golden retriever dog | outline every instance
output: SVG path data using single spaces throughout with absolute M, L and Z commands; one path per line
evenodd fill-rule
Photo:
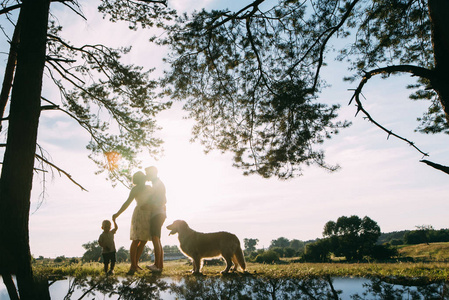
M 167 226 L 166 228 L 171 231 L 169 235 L 178 233 L 178 237 L 180 244 L 181 251 L 187 256 L 191 258 L 193 262 L 193 273 L 197 274 L 201 271 L 203 259 L 208 258 L 218 257 L 222 256 L 226 262 L 226 268 L 220 273 L 228 273 L 233 263 L 234 265 L 233 271 L 237 270 L 239 265 L 245 273 L 246 264 L 242 250 L 240 246 L 240 242 L 236 235 L 226 232 L 204 233 L 197 232 L 190 228 L 186 222 L 182 220 L 175 220 L 172 224 Z

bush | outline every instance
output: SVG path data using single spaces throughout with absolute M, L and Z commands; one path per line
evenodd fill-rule
M 60 263 L 65 261 L 66 260 L 65 256 L 59 256 L 55 258 L 54 261 L 56 263 Z
M 256 262 L 261 263 L 273 264 L 274 263 L 279 262 L 280 258 L 279 254 L 276 252 L 272 250 L 268 250 L 256 256 Z
M 71 258 L 69 261 L 70 264 L 75 264 L 79 263 L 79 259 L 74 257 L 75 258 Z
M 293 257 L 295 256 L 297 252 L 294 248 L 288 247 L 283 249 L 284 251 L 284 257 L 289 257 L 287 258 Z
M 303 258 L 304 260 L 308 261 L 312 261 L 321 262 L 328 261 L 330 257 L 330 247 L 331 249 L 330 240 L 328 239 L 320 239 L 313 243 L 311 243 L 306 245 L 305 252 Z
M 403 244 L 403 240 L 399 239 L 392 239 L 389 243 L 389 244 L 394 246 L 401 245 Z
M 273 247 L 272 249 L 271 247 L 269 251 L 273 251 L 279 254 L 279 257 L 284 257 L 284 248 L 278 247 Z
M 220 266 L 225 265 L 225 263 L 223 259 L 205 259 L 204 261 L 204 265 L 211 266 Z
M 381 245 L 376 245 L 371 248 L 369 255 L 369 256 L 374 259 L 379 260 L 385 260 L 394 257 L 398 256 L 398 252 L 396 248 L 391 248 L 387 246 Z

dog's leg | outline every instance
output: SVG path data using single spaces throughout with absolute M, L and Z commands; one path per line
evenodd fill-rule
M 201 260 L 202 262 L 201 258 L 196 257 L 191 259 L 193 259 L 193 273 L 196 274 L 200 273 L 201 267 Z
M 231 267 L 231 272 L 234 272 L 238 270 L 239 263 L 237 258 L 236 255 L 233 255 L 232 259 L 233 265 L 232 269 Z
M 223 274 L 228 273 L 232 265 L 232 261 L 231 256 L 230 256 L 226 255 L 228 256 L 224 256 L 224 258 L 226 262 L 226 267 L 222 272 L 221 270 L 221 274 Z

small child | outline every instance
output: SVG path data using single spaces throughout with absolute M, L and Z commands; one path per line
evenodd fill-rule
M 116 251 L 114 239 L 114 235 L 117 231 L 118 227 L 114 219 L 114 229 L 111 230 L 111 222 L 108 220 L 103 220 L 102 224 L 103 233 L 100 236 L 98 242 L 102 249 L 102 254 L 104 262 L 104 270 L 107 275 L 111 275 L 114 273 L 114 269 L 116 260 Z M 110 262 L 110 268 L 108 272 L 108 266 Z

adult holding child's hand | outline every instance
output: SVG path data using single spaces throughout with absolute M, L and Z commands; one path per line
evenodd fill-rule
M 137 265 L 145 246 L 146 242 L 152 239 L 150 228 L 151 208 L 151 198 L 153 191 L 152 187 L 145 184 L 147 179 L 145 174 L 142 172 L 136 172 L 133 176 L 133 182 L 134 186 L 131 190 L 128 198 L 119 210 L 119 211 L 111 217 L 114 221 L 127 209 L 133 200 L 136 200 L 136 206 L 133 213 L 131 222 L 130 237 L 132 241 L 130 248 L 130 252 L 131 266 L 128 274 L 132 275 L 141 268 Z

